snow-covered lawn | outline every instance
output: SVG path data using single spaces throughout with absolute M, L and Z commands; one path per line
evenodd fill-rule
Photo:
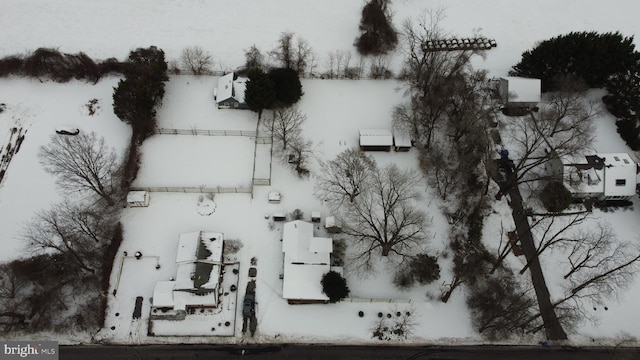
M 333 305 L 289 306 L 281 297 L 281 225 L 273 225 L 264 217 L 279 209 L 288 213 L 299 207 L 307 218 L 314 209 L 329 213 L 313 196 L 313 174 L 320 170 L 316 161 L 310 162 L 311 179 L 299 179 L 274 157 L 270 185 L 256 188 L 253 194 L 216 194 L 214 213 L 205 217 L 198 212 L 199 194 L 152 193 L 150 207 L 124 210 L 122 217 L 126 237 L 115 262 L 112 277 L 109 306 L 105 327 L 96 338 L 117 342 L 212 342 L 211 338 L 173 338 L 147 337 L 148 304 L 156 281 L 174 277 L 176 247 L 179 233 L 203 230 L 223 232 L 227 239 L 240 239 L 244 246 L 236 256 L 240 264 L 239 297 L 244 291 L 250 257 L 258 257 L 257 305 L 258 331 L 254 342 L 366 342 L 371 341 L 371 327 L 379 312 L 389 313 L 410 308 L 418 325 L 411 340 L 424 343 L 481 342 L 472 329 L 462 290 L 456 290 L 448 304 L 438 302 L 439 283 L 402 293 L 391 286 L 391 272 L 382 265 L 377 275 L 363 280 L 346 271 L 353 298 L 393 299 L 395 303 L 369 302 L 345 302 Z M 42 47 L 56 47 L 65 52 L 85 52 L 96 59 L 125 58 L 131 49 L 155 45 L 163 49 L 169 61 L 177 60 L 184 47 L 198 45 L 211 53 L 216 61 L 215 70 L 229 71 L 244 63 L 243 50 L 255 43 L 263 52 L 272 49 L 281 31 L 291 30 L 308 41 L 317 54 L 318 71 L 324 71 L 330 50 L 353 50 L 362 3 L 357 1 L 331 0 L 319 2 L 292 0 L 233 1 L 79 0 L 4 0 L 0 20 L 6 34 L 0 47 L 0 57 Z M 112 113 L 112 92 L 119 78 L 107 78 L 94 85 L 81 82 L 62 84 L 21 79 L 0 79 L 0 102 L 8 105 L 0 117 L 0 140 L 8 137 L 9 128 L 20 127 L 27 131 L 24 143 L 13 159 L 0 186 L 0 262 L 21 256 L 21 245 L 17 237 L 21 225 L 37 211 L 66 195 L 57 193 L 53 179 L 43 171 L 36 157 L 38 147 L 46 143 L 56 126 L 70 124 L 84 131 L 95 131 L 122 155 L 132 131 Z M 503 1 L 444 1 L 400 0 L 392 3 L 395 26 L 429 8 L 446 8 L 442 28 L 451 29 L 452 35 L 469 36 L 477 32 L 497 41 L 498 47 L 488 52 L 486 58 L 473 60 L 475 67 L 489 70 L 492 75 L 505 75 L 527 49 L 552 36 L 580 30 L 619 31 L 628 36 L 638 34 L 637 11 L 640 7 L 636 0 L 592 1 L 575 0 Z M 359 128 L 390 128 L 390 110 L 403 99 L 401 84 L 395 81 L 303 81 L 305 94 L 298 106 L 308 117 L 303 133 L 314 142 L 314 160 L 328 160 L 345 149 L 357 146 Z M 144 143 L 139 186 L 236 186 L 250 184 L 254 143 L 248 138 L 156 135 Z M 158 112 L 158 123 L 161 128 L 255 131 L 256 115 L 250 111 L 217 110 L 212 98 L 217 77 L 174 76 L 167 85 L 165 98 Z M 591 344 L 591 337 L 617 337 L 623 331 L 640 338 L 636 315 L 640 286 L 637 280 L 619 302 L 593 312 L 600 324 L 584 323 L 572 338 L 577 344 Z M 448 227 L 439 210 L 441 203 L 426 189 L 423 203 L 432 220 L 432 251 L 444 255 Z M 611 222 L 620 236 L 635 240 L 640 232 L 639 205 L 636 198 L 633 210 L 594 214 Z M 609 152 L 628 151 L 615 132 L 612 118 L 601 116 L 595 149 Z M 495 211 L 485 225 L 485 238 L 495 249 L 501 223 L 513 230 L 505 200 L 493 204 Z M 417 169 L 415 153 L 374 153 L 378 165 L 394 164 Z M 558 266 L 552 258 L 543 258 L 543 265 L 554 296 L 560 295 L 554 281 Z M 144 297 L 142 319 L 131 320 L 136 295 Z M 265 146 L 260 146 L 257 174 L 266 174 Z M 268 191 L 279 190 L 284 197 L 280 205 L 267 203 Z M 441 258 L 442 281 L 449 279 L 450 259 Z M 96 114 L 89 116 L 86 105 L 92 99 L 99 99 Z M 398 52 L 390 56 L 391 67 L 397 72 L 402 54 Z M 124 252 L 142 251 L 144 259 L 123 258 Z M 522 260 L 511 257 L 508 261 L 516 266 Z M 239 342 L 236 337 L 214 341 Z M 235 321 L 236 336 L 242 323 Z M 122 276 L 116 280 L 122 263 Z
M 55 134 L 55 128 L 61 125 L 68 125 L 79 128 L 83 132 L 95 131 L 99 136 L 104 136 L 107 145 L 115 148 L 119 156 L 123 154 L 131 134 L 130 127 L 121 121 L 113 114 L 112 99 L 113 87 L 117 84 L 118 78 L 105 78 L 96 85 L 74 81 L 64 84 L 34 80 L 9 78 L 0 80 L 0 103 L 6 103 L 6 110 L 0 114 L 0 135 L 3 142 L 0 145 L 4 147 L 10 130 L 15 127 L 22 128 L 26 135 L 19 151 L 14 156 L 0 185 L 0 229 L 2 248 L 0 252 L 0 262 L 16 258 L 22 255 L 22 244 L 17 237 L 24 223 L 29 220 L 36 211 L 47 208 L 50 204 L 72 194 L 60 194 L 56 188 L 54 179 L 44 171 L 36 156 L 40 146 L 48 143 L 50 136 L 64 136 Z M 87 104 L 92 99 L 98 99 L 94 115 L 89 115 Z
M 252 179 L 254 151 L 254 138 L 243 136 L 203 136 L 181 135 L 154 135 L 145 141 L 141 148 L 141 168 L 133 186 L 152 187 L 231 187 L 239 187 L 250 188 Z

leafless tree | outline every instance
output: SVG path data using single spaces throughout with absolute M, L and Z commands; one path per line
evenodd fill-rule
M 409 90 L 413 105 L 410 109 L 413 113 L 412 116 L 403 118 L 410 121 L 408 127 L 419 144 L 429 149 L 437 125 L 445 121 L 445 109 L 450 106 L 449 100 L 459 89 L 461 75 L 470 70 L 470 59 L 475 54 L 482 54 L 478 51 L 468 50 L 446 51 L 430 51 L 422 46 L 430 41 L 440 40 L 449 36 L 440 27 L 440 23 L 444 16 L 444 10 L 432 10 L 414 20 L 407 20 L 403 26 L 403 36 L 402 47 L 405 57 L 404 65 L 401 76 L 406 80 Z
M 276 48 L 275 48 L 268 53 L 276 62 L 279 66 L 295 70 L 298 74 L 303 75 L 309 66 L 309 61 L 313 58 L 314 54 L 312 49 L 306 40 L 300 37 L 296 37 L 294 42 L 294 32 L 282 32 L 277 42 Z
M 264 56 L 256 46 L 254 43 L 249 49 L 245 50 L 245 68 L 248 70 L 254 68 L 264 68 Z
M 531 223 L 532 234 L 536 243 L 536 256 L 538 257 L 544 252 L 549 249 L 563 245 L 568 242 L 574 242 L 576 237 L 572 232 L 589 218 L 589 214 L 581 212 L 567 216 L 556 216 L 552 214 L 545 216 L 537 216 L 535 220 Z M 527 262 L 520 272 L 522 275 L 529 267 L 531 262 Z
M 352 203 L 358 195 L 365 191 L 374 174 L 376 168 L 376 164 L 374 159 L 363 152 L 353 149 L 347 149 L 336 156 L 336 158 L 327 162 L 320 162 L 321 171 L 317 179 L 315 186 L 315 196 L 322 201 L 327 201 L 331 204 L 340 206 L 346 198 Z
M 300 136 L 302 131 L 302 127 L 307 118 L 297 107 L 289 107 L 285 108 L 277 108 L 273 110 L 273 114 L 270 120 L 264 123 L 265 130 L 273 136 L 273 138 L 282 144 L 282 150 L 286 150 L 292 140 Z
M 401 170 L 393 164 L 374 172 L 371 183 L 365 191 L 341 208 L 340 215 L 342 219 L 343 231 L 353 239 L 357 254 L 353 257 L 354 266 L 366 271 L 372 270 L 372 258 L 379 251 L 381 256 L 386 257 L 391 254 L 399 256 L 402 261 L 415 254 L 420 245 L 426 245 L 428 221 L 424 212 L 416 208 L 413 201 L 419 199 L 420 195 L 418 190 L 421 184 L 421 178 L 413 172 L 408 170 Z
M 119 195 L 119 187 L 121 177 L 118 160 L 114 149 L 107 146 L 103 137 L 98 138 L 96 133 L 92 132 L 88 134 L 82 133 L 76 136 L 64 136 L 56 135 L 52 136 L 48 144 L 40 147 L 38 155 L 40 162 L 47 172 L 57 177 L 57 183 L 60 188 L 69 192 L 88 191 L 95 194 L 110 206 L 116 205 Z
M 313 142 L 300 134 L 298 134 L 289 141 L 291 152 L 287 157 L 287 162 L 294 167 L 294 169 L 299 177 L 306 177 L 309 175 L 309 171 L 307 167 L 307 163 L 312 156 L 314 151 Z
M 389 66 L 390 61 L 388 57 L 383 55 L 379 55 L 371 59 L 369 77 L 372 79 L 389 79 L 393 77 L 393 74 L 390 69 Z
M 93 274 L 99 269 L 95 267 L 110 239 L 115 221 L 115 215 L 101 207 L 86 207 L 66 201 L 54 205 L 49 209 L 38 212 L 33 219 L 24 226 L 21 236 L 25 243 L 25 250 L 31 253 L 56 253 L 61 254 L 77 267 L 79 271 Z
M 15 266 L 15 262 L 0 264 L 0 333 L 7 333 L 15 331 L 26 326 L 26 320 L 29 314 L 28 304 L 25 300 L 31 292 L 29 284 L 19 273 Z
M 194 75 L 203 75 L 211 73 L 211 68 L 213 64 L 213 58 L 209 53 L 198 46 L 188 47 L 183 50 L 180 59 L 182 64 L 185 69 Z
M 513 155 L 516 175 L 513 186 L 531 183 L 554 176 L 545 170 L 545 166 L 557 159 L 579 155 L 585 150 L 585 144 L 591 144 L 595 133 L 593 119 L 597 114 L 593 104 L 584 102 L 584 92 L 575 92 L 575 87 L 567 85 L 566 90 L 562 89 L 553 93 L 545 94 L 543 103 L 538 114 L 532 113 L 528 116 L 512 117 L 501 134 L 510 145 L 509 151 Z

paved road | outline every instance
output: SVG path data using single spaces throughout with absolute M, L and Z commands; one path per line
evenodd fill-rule
M 477 360 L 538 360 L 542 359 L 569 360 L 625 360 L 640 359 L 640 348 L 594 348 L 542 347 L 488 346 L 445 347 L 437 346 L 420 347 L 408 346 L 312 346 L 299 345 L 248 346 L 244 347 L 232 346 L 184 345 L 144 346 L 97 346 L 60 346 L 60 360 L 68 360 L 147 359 L 167 360 L 234 359 L 243 358 L 271 360 L 288 359 L 323 360 L 327 359 L 374 360 Z

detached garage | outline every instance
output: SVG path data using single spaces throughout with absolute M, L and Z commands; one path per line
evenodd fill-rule
M 390 151 L 393 144 L 393 137 L 392 132 L 388 129 L 363 129 L 359 131 L 360 135 L 359 139 L 360 149 L 363 151 Z

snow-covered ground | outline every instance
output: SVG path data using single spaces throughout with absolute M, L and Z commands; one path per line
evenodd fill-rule
M 482 340 L 471 328 L 462 290 L 457 290 L 447 305 L 438 302 L 439 283 L 401 293 L 390 285 L 390 274 L 382 263 L 377 276 L 364 279 L 345 273 L 354 298 L 377 299 L 373 302 L 346 302 L 330 305 L 289 306 L 281 297 L 281 225 L 272 225 L 264 216 L 279 210 L 290 212 L 299 207 L 307 219 L 312 210 L 328 211 L 312 196 L 314 178 L 300 180 L 274 158 L 270 186 L 256 188 L 252 194 L 218 194 L 214 196 L 215 212 L 206 217 L 198 213 L 199 194 L 153 193 L 149 208 L 125 208 L 122 217 L 126 237 L 113 268 L 111 287 L 119 289 L 115 297 L 111 293 L 105 327 L 96 338 L 123 343 L 213 341 L 209 338 L 147 338 L 150 297 L 156 280 L 166 280 L 175 275 L 175 252 L 179 233 L 203 230 L 223 232 L 227 239 L 240 239 L 244 245 L 237 255 L 240 263 L 239 290 L 245 290 L 249 258 L 258 257 L 257 309 L 258 331 L 255 339 L 226 338 L 214 341 L 299 342 L 369 342 L 376 313 L 411 310 L 418 324 L 411 340 L 426 343 L 474 343 Z M 186 46 L 201 46 L 215 57 L 217 70 L 232 70 L 244 62 L 243 50 L 255 44 L 264 52 L 274 47 L 280 32 L 290 30 L 307 40 L 316 52 L 319 72 L 325 67 L 328 51 L 353 50 L 362 2 L 337 0 L 317 1 L 283 0 L 246 1 L 160 0 L 113 1 L 83 0 L 4 0 L 0 18 L 6 35 L 0 45 L 0 56 L 25 52 L 40 47 L 55 47 L 65 52 L 85 52 L 96 59 L 125 58 L 131 49 L 155 45 L 165 50 L 168 60 L 176 60 Z M 25 140 L 0 185 L 0 262 L 21 256 L 21 245 L 17 237 L 21 225 L 37 211 L 60 199 L 52 178 L 43 171 L 36 158 L 37 148 L 48 141 L 56 126 L 68 123 L 85 131 L 95 131 L 122 155 L 130 136 L 130 129 L 112 113 L 112 92 L 118 78 L 107 78 L 94 85 L 78 82 L 64 84 L 12 78 L 0 80 L 0 102 L 8 105 L 0 117 L 0 136 L 4 140 L 13 126 L 27 129 Z M 492 75 L 503 75 L 519 60 L 520 54 L 541 40 L 572 31 L 620 31 L 625 35 L 636 35 L 640 27 L 635 17 L 640 6 L 635 0 L 593 1 L 569 0 L 507 1 L 445 1 L 397 0 L 392 3 L 395 24 L 399 29 L 405 18 L 418 16 L 425 8 L 445 8 L 442 26 L 454 35 L 468 36 L 478 32 L 497 41 L 498 47 L 488 52 L 486 59 L 474 59 L 474 66 L 490 70 Z M 356 146 L 358 128 L 389 128 L 391 108 L 403 99 L 401 84 L 394 81 L 314 81 L 303 81 L 305 95 L 298 105 L 308 118 L 303 133 L 315 142 L 314 157 L 326 161 L 344 149 Z M 216 177 L 224 170 L 229 184 L 252 178 L 253 144 L 249 141 L 205 136 L 157 135 L 144 143 L 140 185 L 179 186 L 219 185 Z M 255 114 L 248 111 L 217 110 L 212 100 L 217 77 L 172 76 L 158 118 L 161 128 L 255 131 Z M 640 334 L 634 315 L 640 298 L 640 284 L 636 281 L 608 311 L 593 312 L 600 324 L 584 323 L 571 338 L 579 344 L 590 343 L 590 337 L 618 337 L 623 331 L 637 338 Z M 423 204 L 433 220 L 431 250 L 442 255 L 448 229 L 439 209 L 440 203 L 427 188 Z M 636 239 L 640 229 L 638 200 L 634 200 L 634 210 L 595 214 L 611 222 L 620 236 Z M 628 151 L 615 132 L 611 117 L 601 116 L 595 148 L 600 151 Z M 513 227 L 505 200 L 493 204 L 495 211 L 484 226 L 488 239 L 497 239 L 500 223 Z M 415 153 L 375 153 L 377 163 L 416 168 Z M 135 296 L 144 296 L 143 317 L 134 323 L 131 318 Z M 276 189 L 283 194 L 282 204 L 268 204 L 267 192 Z M 142 251 L 145 259 L 123 259 L 123 252 Z M 92 99 L 98 99 L 98 111 L 90 117 L 86 105 Z M 553 279 L 555 264 L 543 259 L 547 276 Z M 443 279 L 447 279 L 450 259 L 441 259 Z M 398 51 L 389 60 L 396 71 L 402 56 Z M 311 161 L 312 174 L 318 171 L 317 162 Z M 239 335 L 240 322 L 235 321 L 235 331 Z M 124 272 L 117 281 L 120 263 Z M 234 142 L 247 141 L 247 147 Z M 174 166 L 187 166 L 176 172 Z

